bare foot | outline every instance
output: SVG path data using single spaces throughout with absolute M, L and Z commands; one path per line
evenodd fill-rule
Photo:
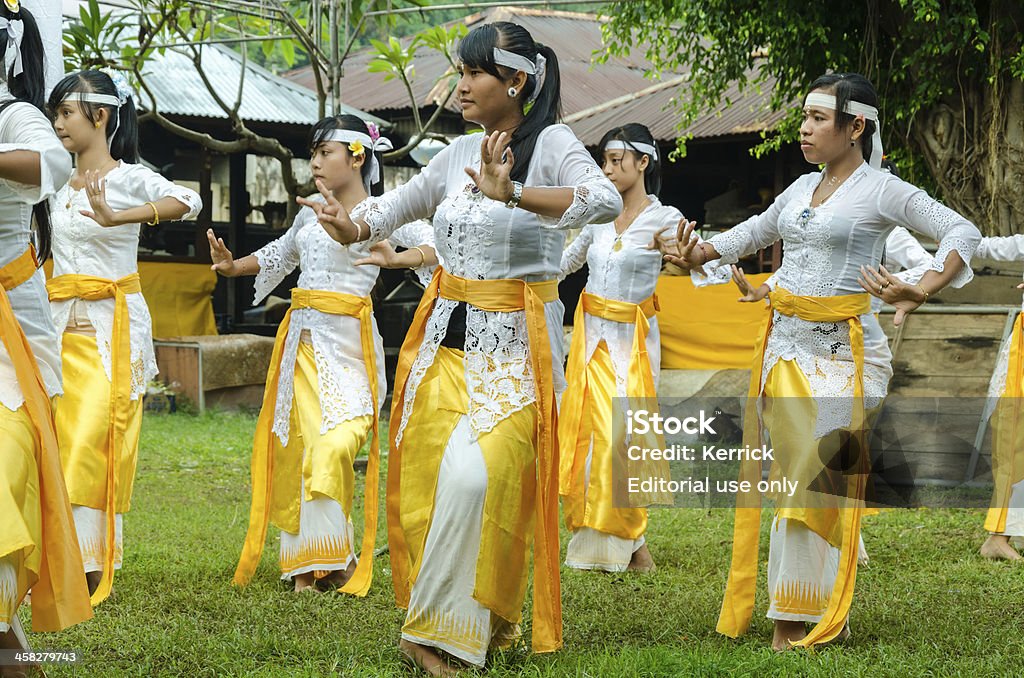
M 315 581 L 313 572 L 309 572 L 293 576 L 294 588 L 294 592 L 298 593 L 303 591 L 310 590 L 317 592 L 315 585 Z
M 802 639 L 807 635 L 806 626 L 804 622 L 799 621 L 779 620 L 775 620 L 772 644 L 772 649 L 776 652 L 782 652 L 791 649 L 793 643 Z
M 859 542 L 858 549 L 858 566 L 866 566 L 869 562 L 869 556 L 864 543 L 862 537 Z
M 1004 560 L 1017 561 L 1022 560 L 1022 556 L 1010 545 L 1008 536 L 1002 535 L 990 534 L 982 546 L 980 550 L 981 555 L 986 558 L 995 560 L 1006 559 Z
M 31 670 L 36 669 L 42 671 L 38 664 L 28 665 L 4 665 L 0 664 L 0 675 L 3 678 L 25 678 L 29 675 Z M 5 650 L 23 650 L 27 649 L 21 642 L 17 636 L 13 628 L 0 635 L 0 649 Z
M 460 672 L 443 658 L 432 648 L 409 641 L 403 638 L 399 643 L 399 652 L 412 664 L 431 676 L 445 676 L 456 675 Z
M 317 588 L 322 591 L 327 591 L 341 588 L 350 580 L 354 573 L 356 568 L 356 562 L 352 561 L 345 570 L 336 570 L 315 582 Z
M 627 567 L 627 571 L 633 571 L 645 573 L 653 572 L 656 568 L 653 558 L 646 544 L 646 543 L 633 553 L 630 562 Z

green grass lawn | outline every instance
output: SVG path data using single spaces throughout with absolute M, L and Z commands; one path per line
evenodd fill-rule
M 651 575 L 623 576 L 562 570 L 565 648 L 556 654 L 534 656 L 522 648 L 494 656 L 484 673 L 496 676 L 860 675 L 867 676 L 1024 675 L 1024 566 L 984 561 L 976 553 L 983 536 L 981 511 L 948 509 L 890 511 L 869 520 L 864 534 L 872 562 L 861 570 L 851 621 L 853 640 L 845 646 L 807 652 L 771 653 L 762 584 L 752 630 L 737 642 L 714 633 L 730 555 L 731 517 L 726 510 L 663 509 L 652 511 L 648 540 L 659 569 Z M 246 530 L 249 501 L 249 456 L 255 416 L 242 414 L 208 413 L 201 416 L 145 416 L 132 510 L 126 515 L 124 567 L 115 581 L 115 597 L 98 607 L 95 619 L 57 634 L 33 634 L 34 649 L 75 649 L 84 658 L 75 666 L 48 667 L 50 676 L 258 675 L 269 676 L 387 676 L 407 674 L 396 648 L 403 613 L 394 606 L 387 555 L 376 559 L 374 587 L 364 600 L 336 594 L 294 594 L 278 579 L 276 533 L 272 528 L 259 572 L 249 587 L 239 590 L 229 584 Z M 379 544 L 385 538 L 382 508 Z

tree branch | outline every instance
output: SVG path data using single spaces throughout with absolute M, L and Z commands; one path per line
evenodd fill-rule
M 425 125 L 421 126 L 418 132 L 407 144 L 400 148 L 382 155 L 382 159 L 389 160 L 402 158 L 419 145 L 422 140 L 430 135 L 429 130 L 435 123 L 445 109 L 447 104 L 456 90 L 456 86 L 452 85 L 449 89 L 448 93 L 444 100 L 439 104 Z M 413 101 L 413 110 L 417 112 L 418 106 Z

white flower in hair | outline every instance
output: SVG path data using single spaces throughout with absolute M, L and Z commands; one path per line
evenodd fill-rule
M 112 80 L 116 90 L 118 99 L 121 104 L 126 103 L 129 98 L 135 99 L 134 91 L 127 79 L 121 71 L 112 69 L 103 69 L 103 72 L 107 74 Z

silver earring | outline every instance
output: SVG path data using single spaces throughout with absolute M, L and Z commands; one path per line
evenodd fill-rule
M 851 147 L 855 146 L 855 141 L 853 140 L 851 140 L 850 145 Z
M 514 98 L 517 96 L 518 92 L 515 87 L 509 87 L 507 93 L 510 98 Z

